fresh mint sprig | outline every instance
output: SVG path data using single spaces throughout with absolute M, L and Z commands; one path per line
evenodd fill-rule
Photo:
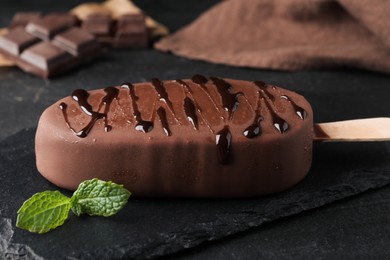
M 64 195 L 58 191 L 46 191 L 35 194 L 30 198 L 26 200 L 18 211 L 16 226 L 29 231 L 42 234 L 62 225 L 68 217 L 70 210 L 78 216 L 82 214 L 87 214 L 93 216 L 111 216 L 115 214 L 125 206 L 131 193 L 121 185 L 116 184 L 110 181 L 106 182 L 95 178 L 91 180 L 87 180 L 81 183 L 78 188 L 73 194 L 71 198 Z

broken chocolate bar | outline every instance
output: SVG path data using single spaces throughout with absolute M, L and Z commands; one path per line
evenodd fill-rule
M 76 189 L 81 181 L 95 177 L 124 184 L 135 196 L 152 197 L 204 197 L 223 198 L 257 196 L 282 191 L 294 185 L 305 177 L 311 165 L 313 133 L 313 114 L 310 104 L 301 96 L 294 92 L 257 81 L 245 81 L 195 75 L 192 79 L 167 81 L 155 79 L 148 83 L 125 83 L 120 86 L 91 91 L 75 90 L 70 97 L 63 98 L 45 110 L 39 121 L 35 142 L 37 168 L 44 177 L 58 186 L 68 189 Z
M 73 26 L 78 22 L 74 16 L 67 14 L 61 15 L 49 15 L 28 23 L 24 28 L 21 21 L 19 25 L 12 28 L 4 35 L 0 36 L 0 52 L 6 57 L 15 62 L 21 68 L 26 71 L 42 77 L 51 77 L 59 74 L 91 59 L 102 52 L 102 46 L 92 34 Z
M 79 21 L 76 16 L 69 13 L 53 13 L 43 16 L 39 13 L 22 13 L 24 12 L 15 14 L 15 15 L 11 24 L 12 27 L 21 26 L 27 26 L 26 30 L 31 33 L 38 36 L 43 39 L 51 39 L 54 34 L 71 26 L 80 26 L 80 28 L 92 34 L 103 44 L 110 47 L 119 48 L 137 48 L 148 47 L 149 40 L 147 28 L 145 22 L 145 18 L 143 14 L 125 14 L 120 16 L 116 19 L 113 19 L 111 15 L 98 13 L 88 15 L 83 21 Z

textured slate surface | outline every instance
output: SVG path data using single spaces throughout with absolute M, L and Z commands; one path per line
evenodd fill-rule
M 366 192 L 348 199 L 343 200 L 315 209 L 303 212 L 297 215 L 283 218 L 237 234 L 213 242 L 209 242 L 195 248 L 182 251 L 168 258 L 177 260 L 182 259 L 190 260 L 205 259 L 336 259 L 388 259 L 390 254 L 389 242 L 390 226 L 390 185 L 383 188 Z
M 151 199 L 132 199 L 122 212 L 112 218 L 90 217 L 78 218 L 72 215 L 63 227 L 44 235 L 31 234 L 19 229 L 15 229 L 11 240 L 9 226 L 1 231 L 0 236 L 4 248 L 14 255 L 19 253 L 38 257 L 62 259 L 72 257 L 86 259 L 132 257 L 136 258 L 161 256 L 195 246 L 205 241 L 218 239 L 271 221 L 330 203 L 334 201 L 360 193 L 369 189 L 381 187 L 390 183 L 390 154 L 386 143 L 372 143 L 364 145 L 356 144 L 331 145 L 321 144 L 315 146 L 316 155 L 311 172 L 305 180 L 289 191 L 262 198 L 227 200 Z M 0 170 L 0 182 L 2 186 L 1 212 L 0 216 L 2 223 L 9 223 L 10 218 L 14 224 L 17 210 L 24 200 L 36 192 L 57 189 L 41 177 L 35 168 L 34 139 L 35 129 L 28 129 L 8 138 L 1 143 L 0 154 L 1 161 Z

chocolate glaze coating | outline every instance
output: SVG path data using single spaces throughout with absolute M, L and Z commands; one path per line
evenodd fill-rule
M 40 119 L 36 135 L 36 157 L 38 170 L 48 180 L 61 187 L 74 190 L 81 181 L 95 177 L 124 184 L 135 196 L 152 197 L 201 197 L 224 198 L 258 196 L 285 190 L 303 179 L 308 172 L 311 164 L 313 129 L 313 114 L 310 104 L 301 96 L 291 91 L 265 84 L 259 81 L 252 82 L 195 75 L 191 80 L 161 81 L 155 78 L 149 83 L 130 84 L 91 91 L 75 90 L 70 97 L 62 99 L 45 110 Z

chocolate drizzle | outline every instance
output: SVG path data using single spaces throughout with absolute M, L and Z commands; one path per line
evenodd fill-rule
M 191 124 L 194 130 L 198 131 L 200 118 L 214 135 L 217 148 L 218 157 L 221 164 L 227 164 L 231 156 L 232 136 L 229 126 L 235 112 L 240 106 L 239 98 L 246 102 L 254 114 L 254 118 L 250 125 L 244 129 L 243 135 L 248 138 L 254 138 L 262 134 L 261 122 L 268 116 L 270 116 L 274 127 L 278 132 L 282 134 L 289 130 L 290 125 L 282 118 L 275 109 L 276 97 L 266 84 L 260 81 L 254 81 L 253 84 L 257 86 L 257 98 L 256 105 L 252 105 L 243 92 L 233 92 L 233 86 L 223 79 L 215 77 L 210 77 L 211 84 L 207 87 L 215 87 L 215 95 L 219 95 L 220 99 L 218 103 L 211 96 L 206 85 L 210 79 L 198 74 L 192 77 L 192 82 L 196 84 L 191 87 L 198 86 L 205 93 L 221 116 L 225 124 L 223 128 L 215 133 L 210 124 L 204 117 L 191 88 L 189 84 L 179 79 L 175 81 L 184 89 L 185 95 L 182 108 L 187 121 Z M 181 125 L 174 112 L 173 104 L 169 97 L 167 90 L 163 82 L 157 78 L 153 78 L 151 84 L 156 93 L 157 101 L 153 103 L 152 116 L 149 121 L 143 120 L 137 102 L 139 98 L 135 92 L 135 86 L 130 83 L 125 83 L 120 86 L 127 89 L 131 105 L 132 118 L 128 121 L 134 124 L 135 130 L 145 133 L 152 131 L 154 127 L 154 122 L 156 114 L 161 124 L 162 128 L 166 136 L 171 136 L 172 134 L 169 121 L 167 116 L 167 112 L 172 114 L 177 123 Z M 90 95 L 86 90 L 80 89 L 75 90 L 72 94 L 72 98 L 77 102 L 81 110 L 91 118 L 87 125 L 79 131 L 75 131 L 71 126 L 68 120 L 67 109 L 68 105 L 63 102 L 59 105 L 68 128 L 79 137 L 83 138 L 87 136 L 95 124 L 97 120 L 104 119 L 104 128 L 107 133 L 113 128 L 108 123 L 107 117 L 113 100 L 118 98 L 119 93 L 119 89 L 112 87 L 104 88 L 106 94 L 99 103 L 97 111 L 94 111 L 91 105 L 88 101 Z M 295 111 L 296 115 L 304 121 L 307 116 L 307 112 L 286 95 L 279 96 L 289 102 Z M 261 108 L 263 104 L 268 112 L 264 116 Z M 222 115 L 227 112 L 227 117 Z M 100 111 L 104 105 L 104 111 Z
M 266 95 L 272 102 L 273 103 L 275 102 L 276 98 L 270 93 L 268 89 L 268 84 L 267 86 L 264 82 L 260 81 L 256 81 L 255 83 Z
M 111 131 L 112 127 L 111 125 L 108 125 L 107 115 L 109 111 L 111 104 L 113 100 L 114 99 L 118 97 L 119 91 L 117 88 L 113 87 L 108 87 L 103 90 L 106 92 L 106 96 L 102 99 L 102 102 L 99 107 L 98 111 L 100 111 L 100 109 L 103 104 L 105 105 L 104 114 L 104 128 L 106 132 L 107 132 Z
M 223 109 L 228 112 L 229 118 L 230 119 L 232 115 L 232 112 L 236 111 L 238 107 L 239 103 L 236 96 L 240 94 L 234 94 L 230 92 L 231 90 L 231 85 L 222 79 L 214 77 L 210 77 L 210 78 L 214 84 L 221 98 L 222 102 Z
M 192 81 L 197 84 L 202 88 L 207 91 L 207 89 L 205 85 L 208 81 L 208 79 L 202 75 L 198 74 L 197 74 L 192 77 Z
M 202 75 L 198 74 L 196 74 L 191 78 L 192 82 L 196 83 L 203 91 L 211 101 L 213 104 L 216 110 L 218 110 L 218 112 L 222 112 L 221 111 L 219 107 L 216 103 L 214 99 L 211 96 L 205 84 L 208 82 L 208 79 Z M 224 118 L 221 114 L 221 118 L 224 119 Z M 180 81 L 183 82 L 185 81 Z
M 210 131 L 214 134 L 214 132 L 211 126 L 205 119 L 200 108 L 195 100 L 195 99 L 193 96 L 193 92 L 187 83 L 180 79 L 177 79 L 176 82 L 183 87 L 186 94 L 186 97 L 190 99 L 193 104 L 195 109 L 198 113 Z M 184 101 L 183 109 L 185 110 L 185 103 Z M 197 127 L 194 129 L 197 130 Z M 198 75 L 201 77 L 203 76 Z M 196 117 L 196 112 L 195 115 Z M 210 98 L 211 100 L 211 97 Z M 188 117 L 187 118 L 188 120 Z
M 216 142 L 218 157 L 221 164 L 227 164 L 229 161 L 231 146 L 232 136 L 230 132 L 229 128 L 226 124 L 223 129 L 216 133 Z
M 134 88 L 134 85 L 130 83 L 124 83 L 120 86 L 123 88 L 127 88 L 129 91 L 129 95 L 131 100 L 133 117 L 134 117 L 135 121 L 135 128 L 136 130 L 141 132 L 146 133 L 150 131 L 154 128 L 153 122 L 149 121 L 142 120 L 141 114 L 138 108 L 138 106 L 136 102 L 138 100 L 138 96 L 136 96 Z
M 188 120 L 193 126 L 196 131 L 198 128 L 198 119 L 196 113 L 196 108 L 193 102 L 190 98 L 186 97 L 184 100 L 184 110 Z
M 166 135 L 167 136 L 171 136 L 171 131 L 169 127 L 169 124 L 167 118 L 165 109 L 161 107 L 160 106 L 157 110 L 157 114 L 161 122 L 163 130 Z
M 66 113 L 67 108 L 67 104 L 63 102 L 61 102 L 59 106 L 60 110 L 61 110 L 66 124 L 71 131 L 75 133 L 75 130 L 71 127 L 69 122 L 68 120 L 67 111 Z
M 164 102 L 168 107 L 173 116 L 177 122 L 178 123 L 180 124 L 179 120 L 177 119 L 173 109 L 173 107 L 172 103 L 169 98 L 163 82 L 160 80 L 156 78 L 153 78 L 151 82 L 155 90 L 160 101 Z
M 261 105 L 261 101 L 263 98 L 259 90 L 257 93 L 258 95 L 256 105 L 255 107 L 251 106 L 247 99 L 248 104 L 252 109 L 255 114 L 254 120 L 253 121 L 251 125 L 244 129 L 243 134 L 246 137 L 250 139 L 259 136 L 262 132 L 260 124 L 264 119 L 260 112 Z M 261 81 L 256 81 L 258 82 L 253 82 L 258 86 L 265 86 L 265 83 Z M 245 99 L 247 98 L 244 95 Z
M 257 111 L 255 117 L 255 118 L 252 124 L 246 128 L 243 132 L 243 135 L 248 138 L 253 138 L 260 135 L 261 133 L 260 123 L 263 119 L 263 118 Z
M 109 87 L 104 90 L 107 93 L 101 102 L 105 104 L 105 112 L 103 113 L 98 112 L 94 111 L 88 101 L 89 95 L 87 91 L 83 89 L 78 89 L 72 92 L 72 98 L 77 101 L 82 111 L 91 117 L 90 122 L 83 128 L 77 132 L 71 128 L 68 122 L 67 123 L 72 131 L 74 131 L 76 135 L 84 139 L 89 133 L 93 127 L 97 120 L 105 118 L 105 131 L 110 131 L 112 127 L 107 124 L 107 114 L 113 99 L 117 98 L 119 91 L 113 87 Z M 102 105 L 103 104 L 99 104 L 99 111 Z
M 288 101 L 289 101 L 295 110 L 295 112 L 302 120 L 306 119 L 307 115 L 307 113 L 303 108 L 299 106 L 286 95 L 283 95 L 280 97 Z
M 276 98 L 272 95 L 270 93 L 267 89 L 267 87 L 265 83 L 260 81 L 255 81 L 254 84 L 259 87 L 260 91 L 258 92 L 259 96 L 259 98 L 263 97 L 266 105 L 272 118 L 273 124 L 273 125 L 278 132 L 282 134 L 283 133 L 287 131 L 289 127 L 289 124 L 275 112 L 276 111 L 272 108 L 271 103 L 273 103 L 275 99 Z M 271 100 L 271 102 L 268 101 Z
M 229 114 L 227 118 L 229 122 L 232 118 L 233 114 L 237 109 L 239 104 L 238 96 L 243 94 L 241 93 L 231 93 L 232 86 L 228 83 L 222 79 L 215 77 L 210 77 L 210 79 L 213 83 L 221 99 L 222 108 Z M 231 147 L 232 137 L 228 125 L 225 125 L 223 129 L 216 133 L 216 141 L 218 156 L 219 160 L 221 164 L 227 164 L 229 161 Z M 226 118 L 222 116 L 222 120 L 223 118 L 226 124 Z

